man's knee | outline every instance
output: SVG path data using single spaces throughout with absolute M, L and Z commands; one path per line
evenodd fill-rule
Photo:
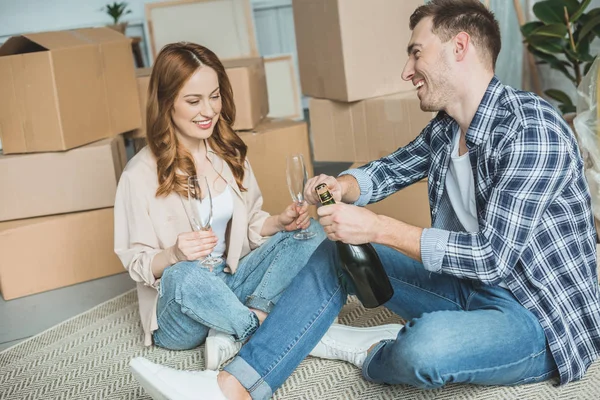
M 389 355 L 399 372 L 398 376 L 399 382 L 387 382 L 407 384 L 424 389 L 432 389 L 442 387 L 447 383 L 443 374 L 443 367 L 452 361 L 450 348 L 454 347 L 440 338 L 444 336 L 436 337 L 435 332 L 440 332 L 444 326 L 436 323 L 435 319 L 419 318 L 414 321 L 408 322 L 398 336 L 397 340 L 391 344 Z

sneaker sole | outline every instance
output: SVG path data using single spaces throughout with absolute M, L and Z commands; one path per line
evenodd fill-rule
M 147 375 L 152 375 L 152 371 L 147 370 L 142 364 L 135 362 L 130 363 L 130 367 L 132 374 L 138 382 L 150 397 L 154 400 L 169 400 L 166 394 L 162 393 L 154 384 L 146 379 L 145 371 Z

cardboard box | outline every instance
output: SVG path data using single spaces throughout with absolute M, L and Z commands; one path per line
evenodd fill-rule
M 102 208 L 113 206 L 118 180 L 127 161 L 122 136 L 117 136 L 75 149 L 63 152 L 5 155 L 0 155 L 0 190 L 2 197 L 0 211 L 0 221 L 10 220 Z
M 113 251 L 114 241 L 113 208 L 106 208 L 100 210 L 21 220 L 0 223 L 0 291 L 4 299 L 8 300 L 123 272 L 125 271 L 122 264 Z
M 267 119 L 251 132 L 237 132 L 248 147 L 248 157 L 256 177 L 264 199 L 263 210 L 275 215 L 281 213 L 286 207 L 292 203 L 292 198 L 287 186 L 286 169 L 286 157 L 295 153 L 302 153 L 305 161 L 308 177 L 312 177 L 314 173 L 310 155 L 307 127 L 306 123 L 289 120 L 273 120 Z M 316 216 L 316 210 L 313 205 L 310 211 L 312 216 Z
M 141 118 L 141 124 L 140 128 L 126 133 L 125 137 L 133 139 L 136 138 L 146 138 L 146 109 L 148 97 L 148 90 L 151 72 L 152 72 L 152 68 L 141 68 L 135 70 L 136 74 L 137 88 L 139 103 L 139 107 Z
M 366 208 L 380 215 L 385 215 L 412 225 L 424 228 L 431 226 L 431 218 L 428 193 L 427 180 L 426 178 L 403 189 L 379 202 L 367 205 Z M 368 162 L 360 162 L 353 165 L 348 169 L 357 168 Z
M 234 130 L 249 130 L 255 128 L 263 118 L 265 118 L 269 112 L 269 105 L 266 78 L 264 63 L 263 59 L 259 57 L 242 59 L 223 61 L 228 76 L 234 93 L 234 101 L 236 109 L 236 117 L 233 127 Z
M 0 48 L 0 136 L 5 154 L 66 150 L 134 129 L 139 128 L 141 123 L 130 39 L 112 29 L 104 28 L 89 28 L 74 30 L 29 34 L 11 37 Z
M 412 83 L 403 81 L 401 74 L 408 58 L 405 50 L 411 35 L 409 28 L 409 17 L 417 7 L 424 4 L 422 0 L 292 0 L 302 94 L 309 96 L 344 101 L 354 101 L 393 93 L 412 88 Z
M 351 162 L 378 159 L 409 143 L 416 137 L 435 115 L 435 113 L 421 111 L 418 97 L 414 91 L 349 103 L 320 99 L 310 99 L 309 105 L 311 128 L 311 137 L 315 161 L 340 161 Z

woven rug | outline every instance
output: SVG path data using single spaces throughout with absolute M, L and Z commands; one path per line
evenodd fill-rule
M 203 348 L 189 351 L 169 351 L 155 347 L 143 347 L 136 292 L 132 290 L 89 311 L 73 318 L 0 353 L 0 399 L 149 399 L 129 372 L 128 363 L 132 357 L 143 356 L 162 364 L 181 369 L 204 369 Z M 437 390 L 425 391 L 405 386 L 393 386 L 373 384 L 365 381 L 355 367 L 345 362 L 321 360 L 310 357 L 304 360 L 287 382 L 275 393 L 274 399 L 403 399 L 591 399 L 600 399 L 600 363 L 594 363 L 583 380 L 561 387 L 554 386 L 552 382 L 514 387 L 482 387 L 467 385 L 453 385 Z M 386 323 L 399 322 L 399 318 L 385 309 L 366 310 L 352 298 L 340 314 L 340 322 L 356 326 L 367 326 Z

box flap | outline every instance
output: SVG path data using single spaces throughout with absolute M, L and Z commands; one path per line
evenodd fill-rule
M 23 36 L 15 36 L 8 39 L 0 48 L 0 57 L 3 56 L 18 54 L 23 54 L 43 51 L 47 51 L 47 49 L 39 44 L 34 42 L 27 38 Z
M 130 39 L 120 33 L 108 28 L 85 28 L 80 29 L 57 31 L 39 33 L 25 34 L 24 37 L 39 45 L 49 50 L 55 50 L 85 45 L 99 44 L 122 41 L 130 41 Z

